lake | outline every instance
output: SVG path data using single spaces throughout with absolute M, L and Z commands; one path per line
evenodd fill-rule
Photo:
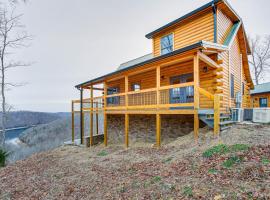
M 6 130 L 6 140 L 11 140 L 15 138 L 19 137 L 20 134 L 29 128 L 30 127 L 25 127 L 21 128 L 8 130 Z

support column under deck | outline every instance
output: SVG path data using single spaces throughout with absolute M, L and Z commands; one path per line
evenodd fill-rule
M 161 116 L 160 114 L 156 114 L 156 146 L 159 147 L 161 146 Z
M 80 134 L 81 144 L 84 144 L 84 120 L 83 105 L 83 88 L 80 88 Z
M 125 145 L 127 149 L 129 146 L 129 114 L 125 114 Z
M 196 141 L 198 140 L 199 130 L 199 118 L 198 113 L 200 101 L 199 103 L 199 57 L 197 52 L 194 56 L 194 64 L 193 62 L 194 68 L 193 72 L 194 74 L 194 136 Z
M 90 146 L 94 145 L 93 144 L 93 116 L 94 108 L 93 104 L 94 106 L 93 101 L 93 86 L 91 86 L 90 91 L 90 109 L 91 107 L 90 114 Z
M 103 101 L 104 105 L 104 112 L 103 110 L 104 114 L 104 145 L 106 146 L 108 145 L 107 136 L 107 116 L 106 112 L 107 102 L 107 84 L 108 83 L 104 82 L 104 101 L 103 99 L 104 103 Z

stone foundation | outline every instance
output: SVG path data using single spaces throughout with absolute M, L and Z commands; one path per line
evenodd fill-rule
M 156 139 L 156 115 L 130 115 L 129 123 L 129 138 L 130 144 L 137 142 L 155 143 Z M 194 115 L 161 115 L 161 125 L 162 129 L 161 132 L 161 136 L 162 142 L 167 141 L 171 141 L 181 136 L 188 134 L 193 131 L 193 127 Z M 108 143 L 124 143 L 125 134 L 124 130 L 125 116 L 123 115 L 108 115 Z

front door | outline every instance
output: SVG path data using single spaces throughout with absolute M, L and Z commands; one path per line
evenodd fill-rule
M 260 107 L 264 108 L 267 107 L 268 107 L 268 99 L 266 98 L 260 98 L 259 101 Z
M 194 92 L 193 88 L 192 86 L 188 86 L 190 87 L 176 88 L 170 89 L 170 102 L 171 104 L 182 103 L 186 103 L 193 102 Z M 171 85 L 175 84 L 179 84 L 193 81 L 193 76 L 191 72 L 190 74 L 186 74 L 178 76 L 172 77 L 170 79 L 170 83 Z

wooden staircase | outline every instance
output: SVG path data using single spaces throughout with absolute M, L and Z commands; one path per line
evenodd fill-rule
M 232 126 L 232 125 L 236 122 L 232 121 L 231 114 L 225 114 L 221 113 L 220 116 L 220 120 L 219 124 L 220 128 L 220 132 L 224 131 L 231 128 Z M 214 114 L 212 113 L 208 114 L 200 114 L 199 116 L 200 120 L 201 120 L 207 125 L 211 128 L 214 128 Z

